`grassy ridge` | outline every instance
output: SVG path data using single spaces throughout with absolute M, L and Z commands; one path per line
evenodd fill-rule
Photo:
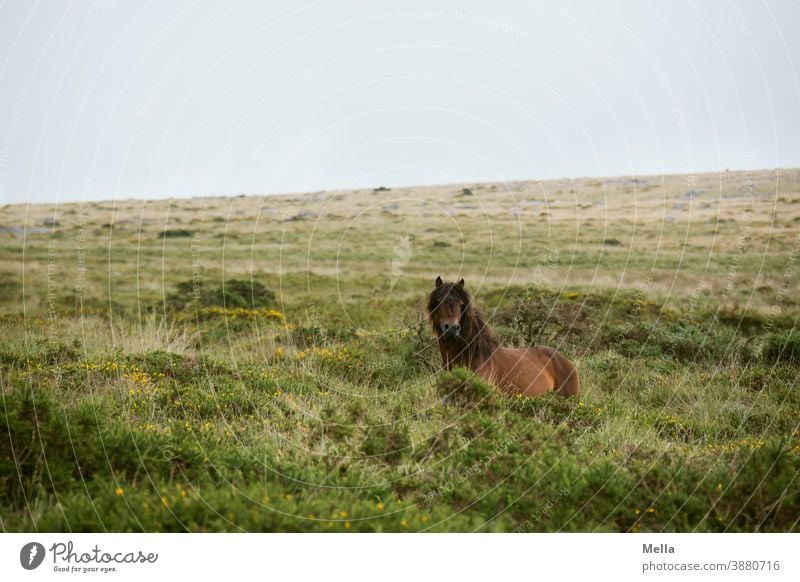
M 580 400 L 503 398 L 464 370 L 432 374 L 437 359 L 424 329 L 410 329 L 397 334 L 347 335 L 340 330 L 287 325 L 273 315 L 242 308 L 205 310 L 216 315 L 187 319 L 186 312 L 174 312 L 168 333 L 209 338 L 237 335 L 272 336 L 275 347 L 263 361 L 229 360 L 164 351 L 85 353 L 84 346 L 46 341 L 1 344 L 4 407 L 1 425 L 8 428 L 9 444 L 0 456 L 0 494 L 6 530 L 298 530 L 321 531 L 477 530 L 783 531 L 797 529 L 800 400 L 795 389 L 800 342 L 782 320 L 757 343 L 734 322 L 743 319 L 729 312 L 724 322 L 710 313 L 664 312 L 651 304 L 594 295 L 531 293 L 512 288 L 499 302 L 496 327 L 509 343 L 528 343 L 553 335 L 563 338 L 561 349 L 578 356 L 585 392 Z M 604 324 L 592 309 L 604 311 L 614 324 Z

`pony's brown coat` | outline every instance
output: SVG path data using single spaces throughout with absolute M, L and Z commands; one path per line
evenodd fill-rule
M 449 370 L 454 366 L 467 367 L 506 393 L 533 396 L 556 390 L 561 396 L 570 396 L 579 394 L 578 373 L 573 363 L 554 349 L 543 346 L 528 348 L 510 348 L 501 346 L 498 339 L 479 311 L 473 305 L 471 296 L 464 288 L 463 279 L 456 283 L 445 283 L 437 277 L 435 289 L 428 296 L 427 313 L 438 339 L 438 343 L 444 367 Z

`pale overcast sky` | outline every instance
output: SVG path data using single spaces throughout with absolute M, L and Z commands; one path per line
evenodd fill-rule
M 434 183 L 670 173 L 800 166 L 800 4 L 796 1 L 545 2 L 377 1 L 205 2 L 102 0 L 65 2 L 8 0 L 0 6 L 0 204 L 243 193 L 269 193 Z

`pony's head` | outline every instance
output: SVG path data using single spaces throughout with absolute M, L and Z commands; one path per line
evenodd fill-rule
M 439 336 L 450 341 L 459 337 L 464 327 L 464 319 L 471 311 L 471 296 L 465 291 L 463 278 L 456 282 L 443 282 L 441 277 L 437 277 L 434 290 L 428 296 L 427 312 L 434 331 Z

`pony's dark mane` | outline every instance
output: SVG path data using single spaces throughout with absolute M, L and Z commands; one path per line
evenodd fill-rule
M 432 291 L 428 297 L 427 312 L 435 333 L 439 334 L 432 316 L 438 306 L 444 303 L 457 301 L 463 303 L 466 307 L 460 318 L 461 330 L 460 335 L 452 340 L 448 340 L 440 337 L 439 342 L 443 342 L 453 356 L 453 362 L 457 364 L 472 368 L 480 365 L 488 359 L 500 345 L 499 340 L 478 309 L 474 307 L 470 294 L 460 286 L 454 283 L 444 283 Z

